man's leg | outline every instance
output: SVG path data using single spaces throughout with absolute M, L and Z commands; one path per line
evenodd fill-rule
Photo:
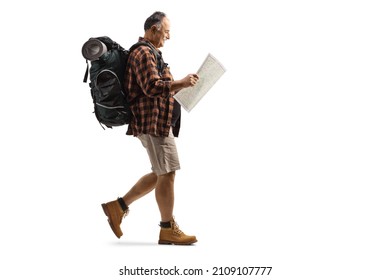
M 175 171 L 169 173 L 158 176 L 155 193 L 157 203 L 160 211 L 161 217 L 161 222 L 169 222 L 173 218 L 174 196 L 174 187 Z
M 156 187 L 157 179 L 158 178 L 156 174 L 152 172 L 152 173 L 147 174 L 140 178 L 136 184 L 128 191 L 124 197 L 123 195 L 123 200 L 127 206 L 128 206 L 136 200 L 142 197 L 152 191 Z
M 102 206 L 104 212 L 108 218 L 108 221 L 115 235 L 119 238 L 123 235 L 120 227 L 123 217 L 125 217 L 128 212 L 128 206 L 136 200 L 142 197 L 153 190 L 156 186 L 157 180 L 157 175 L 153 173 L 149 173 L 140 178 L 138 181 L 129 191 L 124 197 L 107 203 L 103 203 Z
M 160 211 L 161 219 L 160 227 L 161 227 L 159 239 L 159 244 L 168 244 L 185 245 L 189 245 L 197 242 L 196 236 L 189 236 L 183 233 L 179 228 L 175 221 L 173 216 L 174 200 L 174 187 L 175 171 L 169 173 L 158 176 L 156 188 L 155 190 L 156 200 Z

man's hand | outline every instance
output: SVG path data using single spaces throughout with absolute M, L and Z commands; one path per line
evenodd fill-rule
M 191 74 L 187 75 L 183 80 L 184 80 L 184 87 L 188 87 L 193 86 L 196 84 L 199 79 L 199 76 L 196 74 Z
M 174 92 L 181 90 L 181 89 L 194 86 L 198 81 L 199 80 L 199 76 L 196 74 L 189 74 L 184 78 L 182 79 L 177 81 L 173 81 L 171 87 L 171 91 L 176 91 Z

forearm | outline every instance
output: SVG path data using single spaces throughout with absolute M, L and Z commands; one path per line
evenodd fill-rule
M 162 97 L 164 98 L 168 96 L 172 90 L 171 89 L 171 81 L 155 80 L 140 86 L 145 94 L 146 95 L 152 98 L 157 97 Z
M 180 89 L 186 88 L 192 86 L 194 86 L 197 82 L 199 78 L 197 74 L 189 74 L 184 78 L 180 80 L 174 81 L 171 82 L 171 87 L 170 91 L 172 92 L 176 92 L 182 90 Z
M 182 80 L 172 81 L 171 83 L 171 87 L 170 91 L 173 92 L 177 92 L 186 87 L 185 83 L 182 78 Z

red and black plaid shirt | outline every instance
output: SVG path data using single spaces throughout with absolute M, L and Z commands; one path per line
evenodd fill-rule
M 157 67 L 157 62 L 155 56 L 148 46 L 141 45 L 131 52 L 128 58 L 125 79 L 125 88 L 128 94 L 128 98 L 130 103 L 130 108 L 133 116 L 128 127 L 127 135 L 132 135 L 136 136 L 140 134 L 148 134 L 156 136 L 168 136 L 171 125 L 172 116 L 174 103 L 173 92 L 170 91 L 173 78 L 168 67 L 165 66 L 160 76 Z M 178 137 L 179 127 L 177 124 L 174 128 L 174 135 Z M 143 38 L 140 38 L 139 41 L 147 41 Z

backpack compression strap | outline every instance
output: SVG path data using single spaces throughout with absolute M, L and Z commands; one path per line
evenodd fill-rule
M 164 62 L 160 53 L 150 44 L 146 42 L 142 42 L 142 41 L 135 44 L 130 48 L 130 52 L 137 48 L 137 47 L 142 45 L 147 46 L 150 48 L 154 55 L 158 63 L 157 67 L 159 71 L 159 73 L 160 75 L 162 71 L 166 66 L 167 68 L 168 64 Z M 89 70 L 89 64 L 87 58 L 86 61 L 87 67 L 86 69 L 83 81 L 85 83 L 87 82 Z
M 88 78 L 89 68 L 88 60 L 86 60 L 87 66 L 83 81 L 85 83 L 86 83 Z

